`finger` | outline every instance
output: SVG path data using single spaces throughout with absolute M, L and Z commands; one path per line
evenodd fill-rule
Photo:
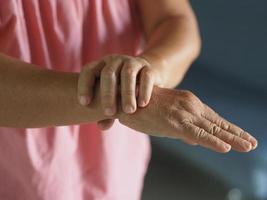
M 117 79 L 118 73 L 121 67 L 122 61 L 121 59 L 113 59 L 106 63 L 106 64 L 104 68 L 102 69 L 100 78 L 101 98 L 101 102 L 104 112 L 107 116 L 111 116 L 115 114 L 117 109 L 116 106 L 117 81 L 118 83 Z
M 252 149 L 255 149 L 257 146 L 257 140 L 251 135 L 239 127 L 223 118 L 224 117 L 219 116 L 216 112 L 206 105 L 205 106 L 205 114 L 202 114 L 202 118 L 203 117 L 212 122 L 216 124 L 223 129 L 231 133 L 248 141 L 252 144 Z
M 198 145 L 196 142 L 191 141 L 188 139 L 181 139 L 183 142 L 189 145 L 195 146 Z
M 241 152 L 247 152 L 251 150 L 252 148 L 252 144 L 246 140 L 239 137 L 223 129 L 214 123 L 204 118 L 201 118 L 197 120 L 193 123 L 203 129 L 210 134 L 213 135 L 218 138 L 231 145 L 234 150 Z
M 138 101 L 138 105 L 141 107 L 145 107 L 149 102 L 152 94 L 154 83 L 154 77 L 152 72 L 149 67 L 146 66 L 142 68 L 140 74 L 140 83 Z
M 102 130 L 106 130 L 110 128 L 111 128 L 114 123 L 114 119 L 105 119 L 107 120 L 102 120 L 97 122 L 97 126 Z
M 95 80 L 102 68 L 103 68 L 104 64 L 102 61 L 96 61 L 88 64 L 83 67 L 79 76 L 78 83 L 78 89 L 77 87 L 78 93 L 78 99 L 81 105 L 87 105 L 92 101 L 93 97 L 93 92 Z
M 121 71 L 121 96 L 122 108 L 125 113 L 131 113 L 135 112 L 136 108 L 136 92 L 135 94 L 136 88 L 136 81 L 137 75 L 139 71 L 143 66 L 141 62 L 138 62 L 132 59 L 133 60 L 127 60 L 124 64 Z
M 210 134 L 204 130 L 204 129 L 197 126 L 192 123 L 188 122 L 189 123 L 184 123 L 185 128 L 187 131 L 185 138 L 187 138 L 187 139 L 195 142 L 204 147 L 212 150 L 217 152 L 224 153 L 229 152 L 231 148 L 231 146 L 220 139 Z

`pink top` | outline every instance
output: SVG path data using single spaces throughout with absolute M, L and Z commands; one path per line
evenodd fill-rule
M 81 125 L 63 126 L 47 128 L 24 129 L 8 128 L 0 127 L 0 199 L 7 200 L 116 200 L 140 200 L 144 177 L 150 157 L 150 146 L 148 136 L 126 127 L 116 121 L 112 128 L 103 132 L 97 128 L 96 123 Z M 0 0 L 0 52 L 41 66 L 50 69 L 78 72 L 84 64 L 108 54 L 114 53 L 119 54 L 136 55 L 141 49 L 141 33 L 134 0 Z

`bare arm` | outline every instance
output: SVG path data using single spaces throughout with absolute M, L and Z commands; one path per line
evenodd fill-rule
M 190 65 L 197 57 L 199 55 L 201 43 L 196 19 L 188 0 L 157 0 L 157 3 L 153 0 L 139 0 L 138 3 L 144 30 L 147 43 L 145 50 L 140 56 L 147 59 L 155 67 L 159 68 L 162 75 L 163 82 L 163 86 L 169 88 L 174 87 L 181 82 Z
M 96 77 L 100 77 L 101 83 L 102 106 L 108 116 L 114 115 L 117 109 L 116 106 L 117 99 L 115 93 L 117 86 L 120 90 L 121 94 L 122 108 L 125 113 L 135 113 L 137 106 L 144 107 L 148 104 L 152 94 L 153 86 L 157 86 L 167 88 L 172 88 L 180 83 L 190 65 L 198 55 L 200 50 L 200 37 L 198 31 L 197 23 L 193 12 L 187 0 L 137 0 L 137 4 L 143 26 L 144 35 L 147 42 L 144 52 L 137 56 L 119 55 L 109 55 L 98 61 L 102 64 L 91 64 L 84 67 L 79 80 L 78 92 L 80 96 L 86 99 L 85 104 L 90 104 L 90 100 L 93 96 L 92 93 Z M 135 89 L 139 89 L 138 101 Z
M 99 121 L 106 119 L 101 110 L 99 84 L 95 86 L 95 95 L 89 106 L 80 106 L 77 100 L 77 83 L 79 74 L 62 72 L 50 70 L 40 70 L 36 66 L 22 62 L 0 54 L 0 126 L 4 127 L 25 128 L 31 128 L 77 124 Z M 119 111 L 112 119 L 118 118 L 120 122 L 129 127 L 148 134 L 154 134 L 174 138 L 181 139 L 189 143 L 197 143 L 207 148 L 220 152 L 226 152 L 230 150 L 231 146 L 237 151 L 246 152 L 257 147 L 257 141 L 252 136 L 236 126 L 226 121 L 219 116 L 212 110 L 203 104 L 199 99 L 189 92 L 160 88 L 156 88 L 151 96 L 153 100 L 147 107 L 138 109 L 134 114 L 125 114 L 118 105 Z
M 94 102 L 86 107 L 80 105 L 77 100 L 77 85 L 79 74 L 77 73 L 71 73 L 49 70 L 38 69 L 38 67 L 4 55 L 0 53 L 0 126 L 4 127 L 27 128 L 31 128 L 66 125 L 77 124 L 89 122 L 93 122 L 106 119 L 100 107 L 98 91 L 98 87 L 96 87 L 96 97 Z

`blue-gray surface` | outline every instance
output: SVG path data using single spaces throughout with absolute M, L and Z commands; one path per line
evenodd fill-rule
M 267 72 L 266 67 L 267 63 L 266 59 L 267 47 L 267 27 L 266 23 L 267 17 L 267 0 L 236 0 L 232 1 L 220 0 L 191 0 L 194 9 L 197 15 L 201 32 L 203 44 L 202 54 L 200 60 L 211 67 L 222 71 L 227 74 L 229 73 L 234 74 L 236 78 L 248 81 L 255 84 L 259 87 L 266 89 L 267 83 Z
M 267 25 L 266 21 L 267 17 L 267 1 L 263 0 L 251 1 L 253 0 L 239 0 L 233 1 L 215 0 L 211 1 L 205 0 L 191 0 L 198 17 L 203 41 L 203 49 L 200 57 L 190 70 L 185 79 L 179 88 L 187 89 L 192 91 L 225 118 L 252 133 L 259 140 L 259 146 L 254 152 L 244 154 L 233 152 L 226 154 L 218 154 L 199 147 L 193 147 L 186 145 L 174 140 L 153 138 L 153 143 L 162 147 L 167 151 L 174 156 L 181 156 L 189 160 L 203 169 L 210 172 L 223 180 L 230 186 L 240 188 L 249 199 L 262 200 L 267 200 L 267 63 L 266 59 L 267 55 Z

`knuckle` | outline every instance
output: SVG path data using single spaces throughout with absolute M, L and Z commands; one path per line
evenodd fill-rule
M 142 57 L 134 57 L 141 63 L 142 63 L 143 66 L 150 66 L 150 64 L 147 59 L 146 59 Z
M 230 127 L 229 123 L 228 123 L 223 120 L 221 120 L 220 126 L 225 130 L 227 131 L 231 128 Z
M 187 118 L 183 118 L 185 119 L 182 119 L 180 123 L 182 124 L 180 125 L 187 126 L 191 123 L 191 122 L 192 121 Z
M 135 74 L 135 70 L 131 67 L 130 67 L 126 69 L 125 72 L 127 76 L 133 76 Z
M 241 129 L 241 130 L 238 135 L 239 137 L 243 137 L 245 135 L 245 131 Z
M 129 79 L 133 79 L 134 78 L 136 74 L 133 69 L 128 68 L 128 69 L 123 70 L 121 75 L 122 77 L 123 78 L 128 80 Z
M 219 127 L 224 127 L 224 123 L 222 119 L 217 119 L 216 125 L 217 123 Z
M 143 74 L 144 73 L 148 73 L 152 71 L 151 70 L 150 67 L 146 66 L 145 65 L 142 69 Z
M 102 72 L 102 76 L 105 78 L 113 77 L 115 74 L 115 72 L 113 68 L 109 67 L 105 67 Z
M 123 95 L 127 96 L 131 96 L 134 95 L 134 91 L 132 90 L 124 90 L 123 93 Z
M 230 139 L 231 143 L 234 144 L 235 143 L 237 138 L 236 137 L 235 135 L 232 135 Z
M 125 66 L 128 68 L 129 67 L 134 67 L 141 64 L 137 59 L 133 58 L 127 58 L 125 62 Z
M 190 91 L 186 90 L 182 90 L 184 91 L 181 91 L 183 96 L 188 99 L 190 100 L 194 100 L 195 99 L 195 95 Z
M 211 124 L 210 134 L 211 133 L 213 135 L 217 135 L 221 132 L 221 128 L 215 124 Z
M 226 131 L 230 131 L 232 129 L 232 125 L 227 123 L 223 122 L 223 124 L 222 124 L 224 128 Z
M 137 63 L 135 58 L 131 58 L 131 57 L 126 60 L 126 65 L 130 66 L 138 64 Z
M 153 74 L 152 75 L 152 71 L 147 67 L 145 67 L 142 69 L 142 73 L 141 71 L 142 76 L 143 76 L 147 78 L 151 78 Z
M 202 138 L 205 138 L 206 134 L 204 129 L 203 128 L 199 128 L 199 126 L 196 130 L 196 139 L 198 140 Z

